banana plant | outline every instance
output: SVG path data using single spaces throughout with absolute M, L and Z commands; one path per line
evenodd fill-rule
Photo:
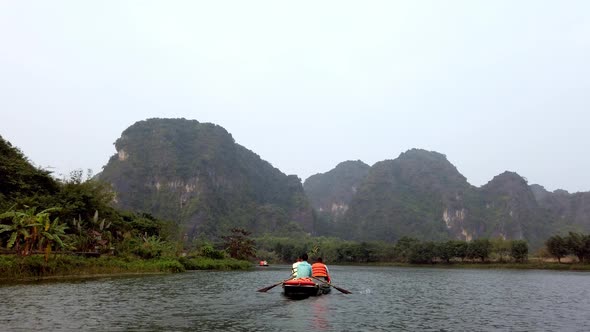
M 47 262 L 51 253 L 52 249 L 52 244 L 61 247 L 59 248 L 64 248 L 68 247 L 64 242 L 66 236 L 65 232 L 69 227 L 64 223 L 59 223 L 59 218 L 55 218 L 52 223 L 49 218 L 46 218 L 42 227 L 41 234 L 42 238 L 39 244 L 39 249 L 44 250 L 45 254 L 45 261 Z
M 14 247 L 18 255 L 30 255 L 32 252 L 33 246 L 37 241 L 39 236 L 38 227 L 42 225 L 45 220 L 48 219 L 51 212 L 59 210 L 59 208 L 52 208 L 46 209 L 40 212 L 36 213 L 36 207 L 29 208 L 23 211 L 10 211 L 0 214 L 0 220 L 8 218 L 11 218 L 11 224 L 0 224 L 0 233 L 8 232 L 12 233 L 7 244 L 7 248 L 11 248 Z M 21 251 L 21 244 L 23 245 L 23 249 Z

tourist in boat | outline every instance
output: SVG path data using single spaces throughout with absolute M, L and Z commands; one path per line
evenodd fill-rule
M 291 278 L 296 278 L 297 276 L 298 266 L 301 262 L 301 256 L 299 256 L 298 255 L 297 260 L 294 264 L 293 262 L 292 269 Z
M 330 280 L 329 271 L 327 266 L 323 263 L 323 259 L 319 256 L 316 261 L 312 266 L 312 275 L 313 277 L 322 278 L 328 282 L 329 284 Z
M 298 264 L 297 269 L 297 273 L 296 277 L 299 278 L 308 278 L 312 276 L 312 270 L 311 265 L 307 262 L 308 258 L 308 257 L 307 253 L 304 253 L 301 257 L 302 261 Z

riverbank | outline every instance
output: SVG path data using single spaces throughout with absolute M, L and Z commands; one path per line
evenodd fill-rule
M 254 266 L 251 262 L 232 259 L 213 259 L 201 257 L 187 258 L 178 258 L 142 259 L 130 257 L 123 257 L 105 256 L 94 258 L 61 255 L 51 258 L 48 262 L 44 262 L 44 256 L 38 255 L 23 257 L 11 255 L 2 255 L 0 259 L 0 281 L 38 280 L 51 278 L 74 277 L 116 275 L 162 273 L 176 273 L 188 270 L 248 270 Z
M 550 270 L 573 271 L 590 271 L 590 264 L 570 263 L 546 262 L 544 261 L 532 260 L 527 262 L 519 263 L 505 262 L 507 263 L 493 262 L 466 262 L 444 263 L 422 264 L 398 263 L 368 263 L 369 265 L 380 266 L 412 267 L 435 268 L 446 268 L 469 269 L 506 269 L 529 270 Z

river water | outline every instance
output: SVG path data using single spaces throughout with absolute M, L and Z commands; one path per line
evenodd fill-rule
M 0 286 L 0 331 L 393 331 L 397 330 L 418 331 L 590 331 L 590 274 L 577 272 L 380 267 L 332 266 L 333 283 L 354 293 L 346 296 L 335 289 L 328 295 L 300 300 L 290 300 L 281 295 L 280 285 L 265 293 L 255 292 L 260 288 L 271 285 L 287 277 L 291 268 L 285 265 L 260 268 L 246 272 L 221 272 L 199 271 L 168 275 L 135 276 L 5 285 Z

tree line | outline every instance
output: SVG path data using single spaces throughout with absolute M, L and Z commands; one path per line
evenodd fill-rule
M 291 262 L 302 253 L 306 253 L 311 257 L 322 257 L 325 261 L 335 263 L 368 263 L 391 262 L 418 264 L 446 263 L 471 261 L 484 262 L 491 260 L 502 262 L 525 262 L 529 254 L 528 244 L 525 240 L 477 239 L 472 241 L 452 240 L 436 242 L 432 241 L 422 241 L 409 237 L 403 237 L 395 243 L 377 242 L 361 242 L 347 241 L 336 238 L 317 237 L 297 238 L 283 238 L 268 236 L 264 236 L 255 239 L 258 258 L 278 262 Z
M 545 243 L 548 253 L 560 262 L 563 257 L 570 255 L 574 255 L 578 258 L 579 262 L 590 262 L 590 234 L 585 234 L 574 232 L 569 232 L 568 236 L 553 235 Z

